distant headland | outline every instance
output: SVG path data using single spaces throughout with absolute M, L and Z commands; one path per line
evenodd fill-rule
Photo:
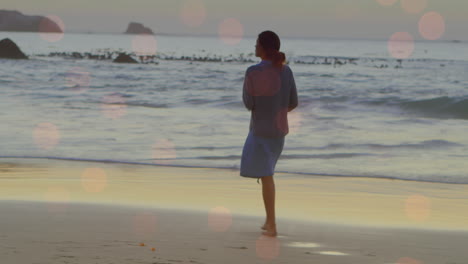
M 42 32 L 63 33 L 62 29 L 55 22 L 48 18 L 43 16 L 32 15 L 32 16 L 22 14 L 21 12 L 12 10 L 0 10 L 0 31 L 8 31 L 31 32 Z
M 154 35 L 153 31 L 149 28 L 144 26 L 143 24 L 134 22 L 130 22 L 125 33 L 126 34 L 147 34 Z
M 62 28 L 55 22 L 49 18 L 45 16 L 35 15 L 26 15 L 16 10 L 10 10 L 0 9 L 0 31 L 19 32 L 41 32 L 60 33 L 64 33 Z M 145 26 L 141 23 L 134 22 L 130 22 L 125 30 L 124 34 L 144 34 L 155 35 L 151 28 Z

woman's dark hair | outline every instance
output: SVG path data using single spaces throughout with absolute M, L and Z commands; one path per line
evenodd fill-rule
M 271 59 L 274 65 L 280 67 L 285 63 L 286 59 L 286 57 L 284 53 L 279 51 L 280 49 L 280 40 L 277 34 L 272 31 L 264 31 L 258 35 L 258 39 L 259 43 L 265 51 L 268 58 Z

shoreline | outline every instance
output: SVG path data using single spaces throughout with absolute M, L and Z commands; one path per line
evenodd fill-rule
M 164 167 L 171 168 L 194 169 L 233 170 L 239 170 L 239 168 L 229 167 L 214 167 L 191 165 L 178 165 L 158 163 L 132 162 L 133 161 L 116 160 L 94 159 L 88 159 L 64 157 L 51 157 L 47 156 L 43 157 L 27 156 L 0 156 L 0 165 L 2 160 L 20 160 L 24 161 L 31 160 L 37 160 L 38 162 L 45 161 L 59 161 L 72 162 L 95 163 L 113 164 L 116 165 L 147 166 L 157 168 Z M 445 182 L 429 180 L 420 180 L 401 178 L 389 176 L 362 176 L 339 174 L 332 174 L 318 173 L 304 172 L 282 171 L 275 171 L 275 174 L 288 175 L 296 177 L 322 177 L 354 179 L 384 180 L 420 183 L 424 183 L 464 185 L 468 187 L 468 183 L 458 182 Z

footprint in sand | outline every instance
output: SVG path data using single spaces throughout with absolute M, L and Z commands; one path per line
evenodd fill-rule
M 249 249 L 247 247 L 243 246 L 241 247 L 229 247 L 227 248 L 238 249 L 244 249 L 242 250 Z

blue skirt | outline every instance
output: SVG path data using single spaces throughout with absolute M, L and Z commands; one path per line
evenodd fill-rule
M 240 176 L 254 178 L 258 178 L 275 175 L 274 174 L 275 167 L 283 149 L 285 137 L 271 138 L 256 136 L 250 131 L 243 148 L 240 170 Z

